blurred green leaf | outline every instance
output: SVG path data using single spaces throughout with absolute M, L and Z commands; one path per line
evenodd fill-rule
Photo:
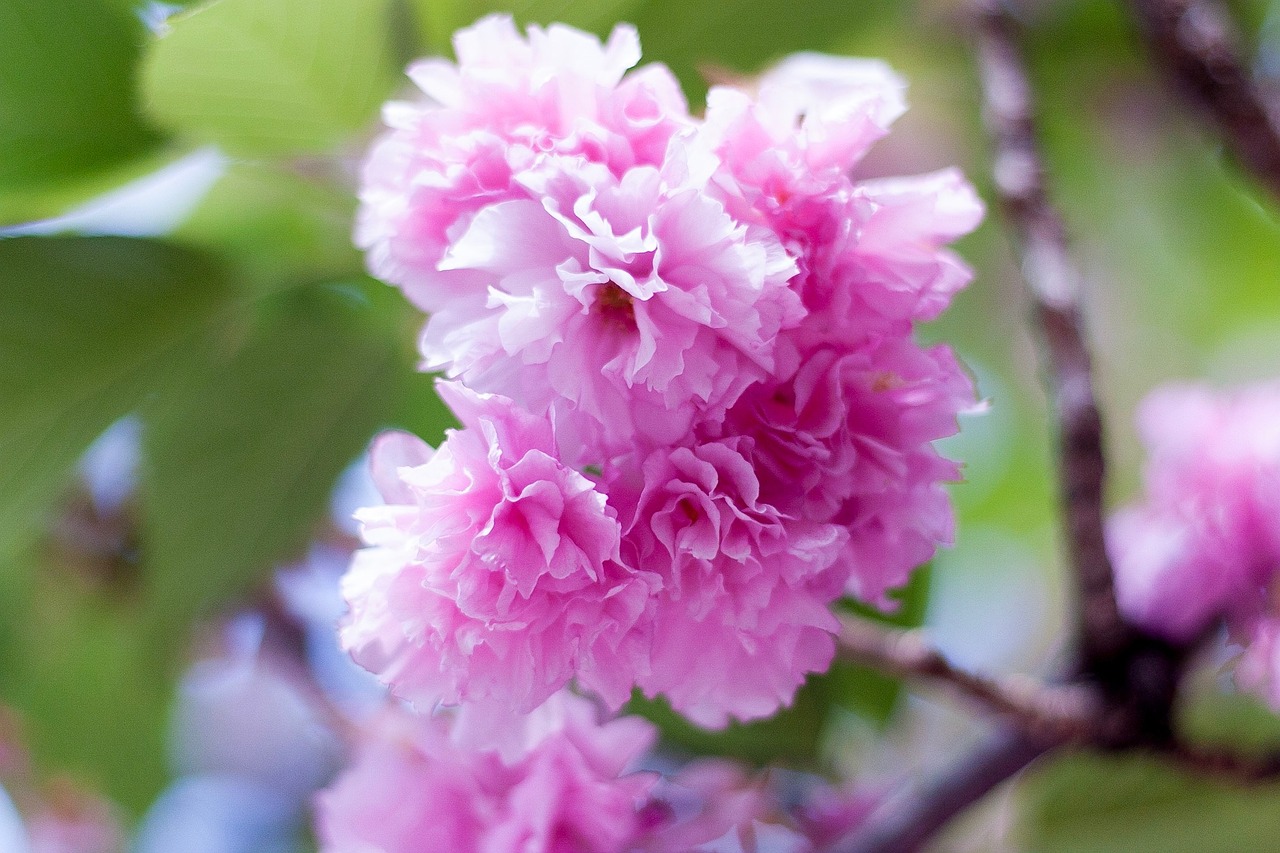
M 1200 690 L 1189 690 L 1184 684 L 1177 729 L 1195 743 L 1215 746 L 1238 753 L 1264 755 L 1280 750 L 1280 717 L 1260 697 L 1247 693 L 1223 692 L 1215 677 L 1212 684 L 1204 684 Z
M 844 707 L 854 711 L 874 724 L 881 725 L 888 721 L 902 695 L 903 689 L 901 680 L 867 667 L 839 661 L 827 676 L 834 700 Z M 863 617 L 895 628 L 915 628 L 923 624 L 927 611 L 931 584 L 932 564 L 927 564 L 914 572 L 906 586 L 890 596 L 900 605 L 895 612 L 885 613 L 850 599 L 842 601 L 843 608 Z
M 474 22 L 485 15 L 497 12 L 510 14 L 519 25 L 561 23 L 606 36 L 617 22 L 629 20 L 646 0 L 515 0 L 506 4 L 495 0 L 412 0 L 423 44 L 428 48 L 440 52 L 447 52 L 453 32 Z
M 838 0 L 800 0 L 790 3 L 762 3 L 751 0 L 727 0 L 713 4 L 690 3 L 685 0 L 648 0 L 634 10 L 634 22 L 638 27 L 646 62 L 660 61 L 668 64 L 680 79 L 695 108 L 708 89 L 702 72 L 721 68 L 750 75 L 791 51 L 830 49 L 850 32 L 871 25 L 884 16 L 896 13 L 900 4 L 881 0 L 858 4 L 856 8 Z
M 0 191 L 0 227 L 32 222 L 62 215 L 77 206 L 130 182 L 144 177 L 175 161 L 172 153 L 160 148 L 129 160 L 82 174 L 62 176 L 50 182 Z
M 319 176 L 304 176 L 277 164 L 233 162 L 189 218 L 176 230 L 176 236 L 186 242 L 217 249 L 236 266 L 241 282 L 260 295 L 305 281 L 330 281 L 363 275 L 364 258 L 350 241 L 356 201 L 349 188 Z
M 143 84 L 147 105 L 158 121 L 195 138 L 217 142 L 232 153 L 277 155 L 325 150 L 342 137 L 369 124 L 390 89 L 388 0 L 219 0 L 170 18 L 171 30 L 153 45 L 144 63 Z
M 389 412 L 403 366 L 392 337 L 369 321 L 360 298 L 328 287 L 310 287 L 271 299 L 243 346 L 157 416 L 144 436 L 144 537 L 147 595 L 158 628 L 169 627 L 241 591 L 307 541 L 339 473 L 362 449 Z
M 1242 786 L 1182 773 L 1152 758 L 1074 755 L 1051 762 L 1027 778 L 1020 793 L 1023 806 L 1021 848 L 1044 853 L 1233 853 L 1240 851 L 1272 849 L 1272 840 L 1280 836 L 1280 785 Z
M 172 372 L 184 346 L 224 300 L 228 292 L 219 267 L 206 255 L 157 241 L 109 238 L 16 238 L 0 241 L 0 362 L 6 366 L 0 373 L 0 516 L 0 553 L 39 534 L 35 521 L 55 499 L 82 450 L 110 424 L 133 409 Z
M 157 141 L 155 133 L 140 119 L 134 100 L 134 73 L 144 28 L 135 15 L 105 0 L 42 0 L 38 2 L 0 2 L 0 192 L 66 182 L 95 169 L 110 166 L 140 154 Z
M 101 791 L 134 815 L 141 814 L 169 780 L 165 742 L 172 681 L 145 652 L 140 620 L 133 609 L 68 581 L 65 571 L 54 565 L 36 565 L 39 575 L 21 616 L 20 642 L 5 655 L 9 663 L 0 674 L 0 694 L 23 713 L 28 744 L 42 773 L 69 773 Z

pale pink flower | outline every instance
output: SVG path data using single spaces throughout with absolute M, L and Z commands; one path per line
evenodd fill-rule
M 627 772 L 652 744 L 656 733 L 651 725 L 633 716 L 599 724 L 590 702 L 568 694 L 559 694 L 523 725 L 524 749 L 505 759 L 495 751 L 479 751 L 460 746 L 450 738 L 448 716 L 422 717 L 391 709 L 366 731 L 353 764 L 316 802 L 318 833 L 325 853 L 441 853 L 510 853 L 517 850 L 529 853 L 627 853 L 645 828 L 640 811 L 656 778 L 651 774 Z
M 396 433 L 382 438 L 373 451 L 374 474 L 388 504 L 359 512 L 368 549 L 359 552 L 342 585 L 351 610 L 341 634 L 346 649 L 399 695 L 427 710 L 439 703 L 494 702 L 522 713 L 531 710 L 575 676 L 617 706 L 627 697 L 631 683 L 617 658 L 628 655 L 621 644 L 644 635 L 633 630 L 650 593 L 646 577 L 618 563 L 619 525 L 603 494 L 585 477 L 559 463 L 549 422 L 521 411 L 505 398 L 476 394 L 443 382 L 439 389 L 464 424 L 435 451 L 411 436 Z
M 796 257 L 802 274 L 795 284 L 812 316 L 804 324 L 805 333 L 843 342 L 872 333 L 909 334 L 911 322 L 936 318 L 973 273 L 946 245 L 976 228 L 984 208 L 973 189 L 954 168 L 919 176 L 856 181 L 855 165 L 904 110 L 902 80 L 877 61 L 797 53 L 763 76 L 755 99 L 739 89 L 718 87 L 709 94 L 707 120 L 699 141 L 721 159 L 745 205 L 765 218 Z M 747 215 L 729 203 L 734 215 Z
M 805 53 L 792 55 L 761 77 L 755 94 L 737 87 L 717 86 L 710 90 L 702 142 L 724 161 L 726 169 L 741 184 L 745 197 L 760 210 L 777 215 L 796 196 L 816 196 L 849 186 L 848 173 L 877 140 L 886 135 L 892 122 L 905 111 L 904 82 L 882 62 Z
M 485 282 L 469 296 L 457 298 L 430 318 L 422 342 L 428 366 L 443 368 L 476 389 L 504 393 L 533 408 L 581 413 L 596 424 L 606 448 L 628 450 L 639 431 L 661 445 L 682 436 L 698 412 L 723 410 L 750 384 L 766 377 L 773 368 L 777 333 L 800 318 L 799 302 L 786 284 L 796 269 L 771 230 L 737 223 L 703 187 L 678 183 L 654 167 L 637 167 L 616 178 L 603 166 L 562 157 L 520 176 L 533 198 L 487 206 L 459 233 L 439 266 Z
M 463 274 L 443 274 L 436 268 L 452 240 L 485 205 L 529 197 L 515 177 L 548 156 L 573 156 L 604 165 L 618 175 L 637 165 L 659 165 L 672 135 L 692 122 L 678 83 L 666 68 L 652 65 L 623 76 L 641 55 L 635 29 L 620 24 L 603 46 L 595 37 L 562 25 L 530 27 L 524 39 L 506 15 L 485 18 L 454 36 L 458 65 L 439 59 L 421 60 L 410 67 L 409 75 L 427 97 L 422 101 L 389 103 L 383 116 L 391 130 L 373 148 L 364 169 L 355 242 L 368 251 L 369 268 L 380 278 L 404 288 L 407 296 L 426 311 L 437 311 L 453 296 L 470 291 L 477 283 Z
M 770 715 L 789 701 L 807 673 L 824 670 L 832 660 L 836 622 L 828 607 L 841 592 L 848 571 L 835 563 L 846 540 L 844 530 L 834 525 L 789 518 L 761 500 L 757 478 L 737 439 L 657 451 L 643 461 L 642 471 L 621 475 L 611 491 L 628 522 L 623 541 L 623 560 L 659 574 L 662 584 L 646 617 L 653 629 L 647 670 L 637 672 L 637 683 L 648 695 L 664 694 L 675 708 L 701 726 L 721 727 L 733 716 L 745 720 Z
M 646 811 L 651 817 L 651 830 L 643 835 L 636 853 L 697 853 L 704 851 L 719 853 L 747 852 L 764 853 L 775 849 L 761 842 L 771 836 L 783 836 L 802 841 L 792 828 L 776 823 L 780 816 L 775 792 L 769 789 L 764 774 L 752 774 L 730 760 L 708 758 L 690 762 L 659 781 L 652 791 L 650 804 Z

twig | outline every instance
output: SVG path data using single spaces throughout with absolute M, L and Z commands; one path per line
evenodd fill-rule
M 1237 36 L 1226 9 L 1217 0 L 1130 0 L 1129 5 L 1138 22 L 1155 60 L 1185 97 L 1214 120 L 1229 150 L 1240 163 L 1257 177 L 1274 194 L 1280 198 L 1280 122 L 1273 106 L 1251 78 L 1240 56 Z
M 1113 576 L 1104 541 L 1103 487 L 1105 471 L 1102 425 L 1094 395 L 1090 359 L 1083 337 L 1079 303 L 1079 276 L 1067 253 L 1064 224 L 1046 198 L 1041 160 L 1036 149 L 1030 86 L 1016 46 L 1014 23 L 992 2 L 978 2 L 978 46 L 986 118 L 995 140 L 994 174 L 999 199 L 1022 251 L 1023 268 L 1050 356 L 1050 382 L 1055 399 L 1060 433 L 1060 462 L 1067 543 L 1080 594 L 1083 668 L 1093 672 L 1120 655 L 1131 640 L 1131 631 L 1121 617 L 1115 600 Z
M 1171 744 L 1160 752 L 1164 757 L 1179 765 L 1204 775 L 1220 777 L 1244 785 L 1280 779 L 1280 752 L 1261 756 L 1248 756 L 1200 746 L 1178 741 Z
M 842 620 L 840 639 L 842 656 L 895 676 L 921 678 L 938 683 L 989 710 L 996 712 L 1034 738 L 1052 743 L 1089 741 L 1094 737 L 1100 710 L 1093 693 L 1081 685 L 1049 685 L 1025 676 L 999 678 L 972 673 L 956 667 L 927 642 L 921 631 L 893 629 L 857 617 L 845 616 Z
M 889 799 L 870 816 L 868 823 L 843 844 L 834 845 L 831 853 L 911 853 L 920 849 L 941 828 L 962 811 L 1021 770 L 1049 749 L 1052 745 L 1019 732 L 1005 732 L 980 746 L 948 771 L 918 788 L 913 787 Z

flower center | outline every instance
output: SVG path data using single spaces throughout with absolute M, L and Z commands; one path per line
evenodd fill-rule
M 599 288 L 594 305 L 594 311 L 606 325 L 629 330 L 635 327 L 633 298 L 629 294 L 616 284 L 610 282 Z

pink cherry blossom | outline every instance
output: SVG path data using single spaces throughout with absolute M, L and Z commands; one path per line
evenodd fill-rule
M 640 812 L 657 777 L 628 770 L 654 742 L 653 726 L 633 716 L 599 724 L 590 702 L 568 694 L 558 694 L 522 726 L 523 749 L 506 760 L 496 752 L 467 749 L 450 739 L 448 716 L 419 717 L 402 710 L 389 710 L 366 731 L 352 766 L 316 800 L 318 833 L 324 853 L 440 853 L 507 853 L 518 850 L 530 853 L 627 853 L 646 828 Z
M 757 477 L 738 440 L 706 443 L 651 453 L 631 483 L 617 483 L 614 491 L 629 520 L 623 541 L 623 560 L 659 574 L 662 584 L 648 617 L 653 627 L 648 669 L 637 673 L 637 682 L 649 695 L 664 694 L 675 708 L 700 725 L 722 727 L 730 714 L 744 720 L 770 715 L 790 700 L 807 673 L 824 670 L 833 656 L 836 622 L 828 607 L 841 592 L 847 572 L 836 564 L 846 536 L 840 527 L 787 517 L 761 501 Z
M 450 297 L 475 288 L 475 278 L 437 270 L 448 246 L 476 213 L 487 205 L 529 197 L 514 178 L 547 156 L 569 156 L 604 165 L 619 175 L 636 165 L 659 165 L 671 136 L 691 122 L 679 84 L 665 67 L 651 66 L 623 75 L 641 56 L 635 29 L 620 25 L 603 46 L 596 38 L 562 25 L 530 28 L 523 39 L 509 17 L 495 15 L 459 32 L 455 38 L 458 65 L 439 59 L 423 60 L 410 67 L 409 75 L 427 97 L 422 101 L 389 103 L 383 116 L 391 130 L 373 149 L 364 168 L 356 243 L 369 252 L 369 265 L 374 274 L 405 289 L 406 295 L 426 311 L 437 311 Z
M 780 329 L 801 317 L 799 302 L 787 285 L 796 268 L 770 230 L 737 222 L 701 186 L 682 184 L 652 166 L 635 167 L 616 179 L 603 165 L 557 157 L 518 177 L 532 197 L 487 206 L 455 238 L 440 265 L 443 271 L 463 273 L 485 284 L 436 311 L 424 331 L 423 352 L 429 366 L 444 368 L 475 389 L 505 393 L 528 407 L 582 413 L 607 447 L 626 449 L 640 432 L 663 444 L 686 432 L 696 411 L 723 411 L 750 383 L 765 378 L 774 367 L 774 344 Z
M 531 710 L 575 676 L 617 705 L 624 701 L 631 685 L 625 670 L 616 664 L 650 593 L 646 577 L 618 563 L 620 527 L 604 496 L 588 479 L 559 463 L 549 423 L 515 408 L 509 400 L 442 384 L 439 389 L 466 426 L 451 433 L 437 451 L 405 434 L 385 435 L 373 452 L 374 471 L 388 504 L 359 512 L 368 549 L 358 553 L 342 587 L 351 608 L 341 639 L 357 660 L 393 687 L 396 693 L 422 707 L 471 701 L 495 701 L 522 712 Z
M 804 54 L 785 60 L 754 91 L 714 88 L 704 121 L 691 116 L 670 73 L 658 66 L 627 72 L 640 58 L 634 31 L 618 27 L 607 43 L 562 26 L 519 34 L 507 18 L 489 17 L 456 36 L 458 64 L 432 59 L 410 70 L 429 100 L 387 108 L 389 129 L 365 166 L 357 237 L 371 268 L 430 314 L 420 341 L 424 368 L 441 370 L 474 393 L 452 392 L 466 426 L 434 453 L 404 438 L 385 440 L 373 460 L 389 506 L 364 512 L 366 542 L 345 585 L 353 609 L 343 636 L 358 660 L 419 705 L 481 701 L 527 712 L 572 678 L 616 707 L 636 685 L 705 725 L 764 716 L 790 701 L 806 674 L 826 668 L 834 652 L 832 602 L 846 591 L 877 604 L 954 533 L 951 506 L 943 487 L 959 470 L 932 448 L 973 400 L 972 385 L 948 349 L 915 344 L 914 323 L 936 317 L 971 274 L 946 245 L 977 225 L 983 207 L 958 172 L 863 181 L 859 161 L 904 109 L 902 82 L 881 63 Z
M 756 98 L 734 88 L 718 87 L 710 92 L 704 140 L 734 178 L 743 202 L 762 214 L 797 258 L 801 273 L 795 284 L 810 314 L 802 331 L 843 342 L 864 334 L 909 334 L 911 322 L 936 318 L 973 274 L 946 245 L 977 227 L 984 209 L 972 188 L 954 168 L 923 176 L 858 180 L 851 170 L 904 110 L 902 81 L 881 62 L 798 53 L 762 76 Z
M 848 533 L 842 560 L 850 567 L 849 591 L 864 601 L 888 604 L 885 591 L 904 584 L 912 570 L 930 558 L 938 544 L 951 542 L 954 524 L 950 501 L 941 483 L 960 479 L 959 465 L 939 455 L 931 442 L 957 432 L 956 413 L 975 405 L 971 380 L 946 346 L 923 349 L 907 338 L 879 340 L 857 349 L 825 345 L 806 353 L 801 366 L 788 380 L 754 385 L 711 433 L 751 436 L 747 454 L 760 481 L 761 499 L 789 516 L 839 524 Z

